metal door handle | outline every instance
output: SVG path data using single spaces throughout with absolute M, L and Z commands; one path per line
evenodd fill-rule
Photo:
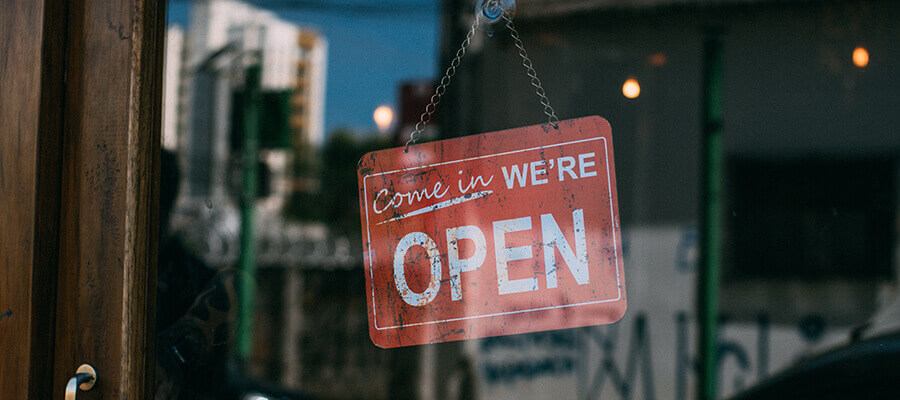
M 97 376 L 95 369 L 90 364 L 82 364 L 76 371 L 76 375 L 69 380 L 65 392 L 65 400 L 75 400 L 77 392 L 79 388 L 84 391 L 90 390 L 96 382 Z

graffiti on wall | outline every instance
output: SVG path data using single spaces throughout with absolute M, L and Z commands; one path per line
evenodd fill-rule
M 695 323 L 692 312 L 693 294 L 679 292 L 678 280 L 693 282 L 696 259 L 696 231 L 691 228 L 646 231 L 633 231 L 623 234 L 627 273 L 631 282 L 644 280 L 643 293 L 639 283 L 629 295 L 634 306 L 618 324 L 483 339 L 479 340 L 474 351 L 484 398 L 515 398 L 642 399 L 688 399 L 694 396 L 696 373 Z M 811 315 L 800 318 L 797 323 L 775 325 L 765 313 L 752 320 L 736 320 L 727 315 L 720 316 L 718 383 L 720 395 L 730 395 L 787 366 L 808 349 L 820 342 L 829 330 L 821 316 Z M 669 259 L 667 265 L 633 265 L 632 260 L 654 260 Z M 649 253 L 629 258 L 629 253 L 641 251 Z

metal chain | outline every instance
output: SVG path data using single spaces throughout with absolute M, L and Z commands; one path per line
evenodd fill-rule
M 426 107 L 425 111 L 420 117 L 420 121 L 416 124 L 415 129 L 410 135 L 410 139 L 406 143 L 406 152 L 410 145 L 416 142 L 417 138 L 423 131 L 426 124 L 430 121 L 435 110 L 450 83 L 452 77 L 455 75 L 457 67 L 460 65 L 461 59 L 465 54 L 472 38 L 475 33 L 478 22 L 477 18 L 473 23 L 465 38 L 446 71 L 429 103 Z
M 537 75 L 532 62 L 528 56 L 523 43 L 517 31 L 514 26 L 512 19 L 508 12 L 504 12 L 503 18 L 507 23 L 511 36 L 515 40 L 515 45 L 519 50 L 519 55 L 523 60 L 522 65 L 525 67 L 527 76 L 531 78 L 531 83 L 536 89 L 535 93 L 539 96 L 541 105 L 544 107 L 544 113 L 548 118 L 548 123 L 553 127 L 558 129 L 559 120 L 546 95 L 541 82 Z
M 451 63 L 440 82 L 415 128 L 405 146 L 405 151 L 408 151 L 409 146 L 417 141 L 417 137 L 424 131 L 425 126 L 430 122 L 435 110 L 456 72 L 457 67 L 459 67 L 462 58 L 465 54 L 478 25 L 478 19 L 476 18 Z M 504 11 L 502 18 L 507 22 L 507 26 L 523 61 L 521 65 L 525 66 L 527 76 L 531 78 L 531 83 L 536 89 L 535 93 L 539 96 L 541 104 L 544 108 L 544 113 L 548 118 L 548 123 L 553 127 L 558 129 L 559 120 L 548 99 L 531 61 L 508 12 Z

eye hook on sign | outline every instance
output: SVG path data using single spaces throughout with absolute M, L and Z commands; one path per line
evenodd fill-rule
M 476 23 L 486 32 L 489 37 L 493 35 L 493 26 L 498 23 L 505 22 L 504 27 L 508 25 L 515 13 L 515 0 L 475 0 L 475 13 Z
M 409 146 L 416 143 L 418 137 L 424 130 L 426 125 L 430 122 L 435 111 L 458 68 L 478 27 L 482 27 L 488 36 L 493 36 L 493 26 L 502 22 L 504 27 L 508 28 L 517 48 L 527 75 L 531 80 L 531 85 L 535 87 L 535 92 L 538 96 L 544 109 L 544 113 L 548 118 L 547 122 L 552 128 L 559 129 L 559 119 L 551 105 L 540 80 L 526 51 L 512 20 L 515 13 L 515 0 L 475 0 L 475 19 L 435 91 L 409 138 L 405 145 L 404 152 L 408 152 Z

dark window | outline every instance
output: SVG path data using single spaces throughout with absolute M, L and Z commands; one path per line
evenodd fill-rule
M 785 160 L 734 158 L 729 164 L 728 186 L 730 194 L 730 207 L 724 211 L 729 230 L 732 265 L 729 278 L 782 278 L 811 280 L 841 278 L 860 280 L 891 278 L 896 211 L 896 161 L 891 158 L 831 159 L 809 158 Z

